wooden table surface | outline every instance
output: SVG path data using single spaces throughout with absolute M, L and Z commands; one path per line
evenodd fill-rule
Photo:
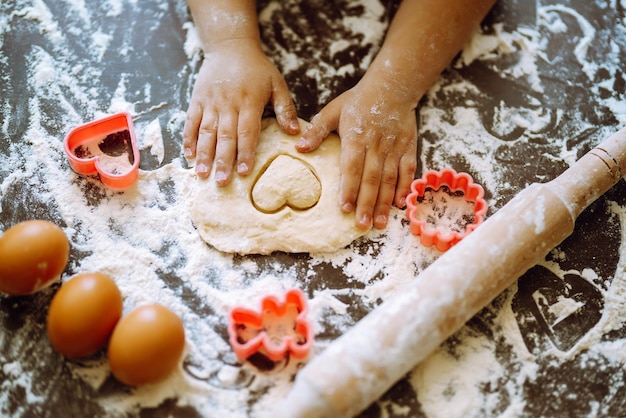
M 618 1 L 500 0 L 485 21 L 482 33 L 473 46 L 489 46 L 488 39 L 497 41 L 490 50 L 474 52 L 469 45 L 422 101 L 418 112 L 420 127 L 418 176 L 426 169 L 447 166 L 469 173 L 485 187 L 491 214 L 531 183 L 548 181 L 566 169 L 568 165 L 621 126 L 626 115 L 622 110 L 626 91 L 623 69 L 626 36 L 623 5 Z M 614 417 L 626 415 L 626 328 L 617 303 L 626 282 L 623 257 L 626 186 L 623 180 L 581 215 L 574 234 L 441 346 L 434 359 L 399 382 L 365 412 L 362 417 L 479 416 L 569 416 Z M 41 160 L 37 167 L 29 167 L 36 154 L 28 152 L 34 125 L 59 145 L 70 128 L 113 109 L 121 87 L 138 126 L 159 118 L 164 147 L 161 161 L 146 148 L 141 151 L 141 169 L 144 174 L 171 164 L 180 164 L 182 123 L 200 61 L 199 53 L 189 52 L 189 14 L 182 0 L 61 2 L 49 0 L 10 0 L 0 3 L 0 232 L 20 221 L 35 218 L 52 220 L 65 228 L 80 229 L 80 213 L 70 220 L 48 193 L 56 179 Z M 28 297 L 0 297 L 0 417 L 107 416 L 175 417 L 254 416 L 254 404 L 263 394 L 242 386 L 246 401 L 226 413 L 205 406 L 178 404 L 176 393 L 162 395 L 154 405 L 109 376 L 95 386 L 75 371 L 89 369 L 90 365 L 71 365 L 48 346 L 45 333 L 46 308 L 58 285 Z M 367 62 L 377 47 L 377 39 L 354 35 L 348 18 L 365 12 L 349 1 L 286 2 L 282 14 L 272 15 L 265 1 L 262 30 L 267 51 L 284 73 L 303 119 L 309 119 L 331 98 L 355 83 L 362 71 L 357 62 Z M 337 298 L 347 305 L 345 323 L 354 323 L 376 305 L 360 297 L 364 286 L 330 263 L 315 262 L 316 277 L 297 280 L 310 298 L 327 288 L 342 289 Z M 182 259 L 165 254 L 157 272 L 164 288 L 175 291 L 185 307 L 200 317 L 221 317 L 175 272 Z M 257 265 L 257 274 L 281 267 L 306 272 L 313 259 L 303 254 L 274 254 L 270 256 L 236 256 L 233 263 Z M 92 207 L 106 204 L 112 197 L 94 181 L 76 180 Z M 481 379 L 462 374 L 468 364 L 484 358 L 501 373 Z M 64 280 L 81 269 L 82 247 L 75 241 Z M 317 338 L 329 344 L 342 330 L 320 319 Z M 112 413 L 102 400 L 119 397 L 129 408 Z M 45 76 L 44 68 L 55 68 L 58 74 L 75 74 L 80 83 Z M 458 368 L 437 369 L 437 358 L 458 359 Z M 467 133 L 484 137 L 489 149 L 465 142 Z M 486 342 L 474 361 L 468 355 L 477 340 Z M 226 340 L 224 321 L 213 319 L 216 334 Z M 343 54 L 333 48 L 341 38 L 353 44 Z M 215 357 L 218 364 L 237 364 L 226 352 Z M 479 397 L 483 407 L 469 406 L 467 393 Z M 556 310 L 566 302 L 575 307 L 563 316 Z M 294 66 L 285 57 L 286 49 L 298 55 Z M 61 172 L 72 173 L 59 151 Z M 219 280 L 207 276 L 206 282 L 219 288 Z M 476 390 L 463 392 L 468 382 L 478 385 Z M 367 238 L 354 246 L 370 247 Z M 608 315 L 617 315 L 606 328 Z M 35 65 L 49 59 L 51 66 Z M 13 175 L 25 171 L 32 177 Z

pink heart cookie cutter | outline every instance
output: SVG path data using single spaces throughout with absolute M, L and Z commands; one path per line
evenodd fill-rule
M 112 189 L 124 189 L 132 185 L 138 179 L 139 153 L 131 115 L 126 112 L 120 112 L 112 115 L 97 119 L 74 128 L 66 136 L 64 142 L 64 150 L 68 158 L 71 168 L 76 172 L 82 175 L 98 175 L 103 184 Z M 101 147 L 108 141 L 122 144 L 123 152 L 118 149 L 115 153 L 122 153 L 118 157 L 122 162 L 127 157 L 127 162 L 113 166 L 106 158 L 106 151 L 98 152 L 88 152 L 95 147 Z

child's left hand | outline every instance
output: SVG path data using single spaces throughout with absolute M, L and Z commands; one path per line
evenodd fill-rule
M 336 130 L 341 138 L 341 179 L 339 205 L 344 212 L 350 212 L 356 208 L 356 223 L 361 228 L 386 228 L 392 202 L 398 207 L 403 207 L 415 174 L 417 159 L 417 132 L 416 105 L 414 98 L 404 92 L 400 84 L 389 79 L 373 78 L 366 75 L 356 86 L 340 95 L 321 110 L 313 119 L 296 146 L 299 151 L 308 152 L 316 149 L 331 131 Z

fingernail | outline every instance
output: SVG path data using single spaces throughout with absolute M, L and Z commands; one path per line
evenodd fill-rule
M 376 225 L 383 227 L 387 225 L 388 219 L 386 215 L 378 215 L 376 218 Z
M 196 172 L 200 174 L 204 174 L 208 172 L 208 166 L 204 163 L 199 163 L 196 168 Z
M 308 146 L 308 142 L 303 138 L 302 137 L 297 141 L 296 146 L 298 148 L 306 148 Z
M 406 199 L 405 197 L 401 197 L 398 202 L 399 206 L 399 208 L 404 208 L 406 205 Z
M 300 128 L 299 122 L 296 120 L 292 120 L 290 123 L 290 125 L 291 129 L 295 130 L 299 130 Z
M 227 179 L 227 177 L 225 173 L 221 171 L 217 171 L 215 174 L 215 181 L 219 184 L 223 184 Z
M 185 158 L 188 158 L 186 159 L 192 158 L 192 152 L 190 148 L 185 148 L 184 150 L 184 154 Z
M 341 206 L 341 210 L 345 213 L 349 213 L 353 211 L 354 207 L 351 203 L 345 203 Z
M 359 226 L 365 228 L 369 228 L 371 225 L 371 218 L 369 215 L 365 214 L 364 214 L 360 217 L 359 222 Z
M 247 174 L 248 172 L 248 165 L 245 163 L 240 163 L 237 168 L 238 173 L 241 174 Z

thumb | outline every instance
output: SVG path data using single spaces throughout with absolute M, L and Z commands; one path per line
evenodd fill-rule
M 337 101 L 332 101 L 310 120 L 311 121 L 305 129 L 301 137 L 296 144 L 296 149 L 301 152 L 308 152 L 313 151 L 319 147 L 325 137 L 326 138 L 330 133 L 330 132 L 337 129 L 338 125 L 341 106 Z
M 285 82 L 282 80 L 274 90 L 272 97 L 272 103 L 278 124 L 284 132 L 294 135 L 300 133 L 300 125 L 297 116 L 295 105 Z

